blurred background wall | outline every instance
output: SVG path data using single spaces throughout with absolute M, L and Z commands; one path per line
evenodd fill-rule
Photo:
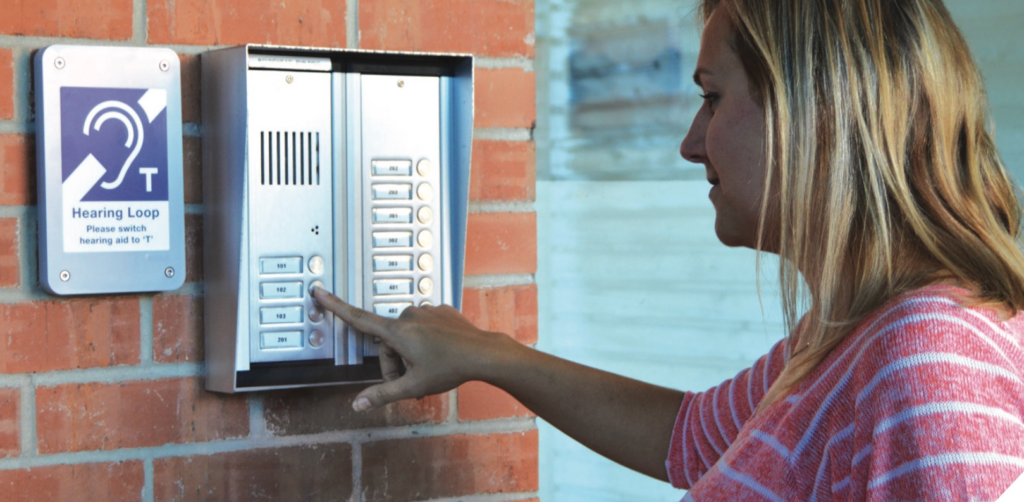
M 695 0 L 537 0 L 537 190 L 540 347 L 563 357 L 658 384 L 688 390 L 702 390 L 723 381 L 749 365 L 784 334 L 774 280 L 778 265 L 768 256 L 763 261 L 760 299 L 757 288 L 754 251 L 722 247 L 713 231 L 714 214 L 703 167 L 681 160 L 677 149 L 701 100 L 691 78 L 699 45 L 699 30 L 694 17 Z M 953 0 L 946 3 L 965 34 L 987 80 L 1002 157 L 1018 180 L 1024 177 L 1024 5 L 1019 0 Z M 548 426 L 541 423 L 540 494 L 544 502 L 678 500 L 684 493 L 604 460 Z

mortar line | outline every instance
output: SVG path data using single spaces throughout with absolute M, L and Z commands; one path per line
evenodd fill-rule
M 0 134 L 25 134 L 23 135 L 35 134 L 35 123 L 24 122 L 24 121 L 11 120 L 9 121 L 0 121 Z M 15 117 L 17 118 L 19 106 L 19 101 L 16 101 Z
M 148 8 L 146 0 L 133 0 L 133 32 L 132 41 L 137 44 L 141 45 L 145 45 L 148 39 Z
M 534 201 L 471 201 L 469 204 L 469 213 L 473 214 L 486 213 L 535 213 Z
M 138 365 L 66 370 L 57 370 L 45 373 L 36 373 L 31 375 L 33 385 L 44 387 L 73 384 L 81 384 L 104 383 L 111 384 L 129 381 L 150 381 L 163 379 L 197 377 L 202 376 L 202 363 L 171 363 L 165 364 L 147 363 Z M 0 387 L 13 387 L 19 385 L 24 375 L 0 375 Z
M 0 458 L 0 470 L 20 469 L 46 466 L 125 461 L 208 455 L 262 449 L 344 443 L 350 444 L 354 449 L 368 443 L 390 440 L 413 439 L 459 435 L 482 435 L 528 433 L 537 430 L 534 418 L 510 418 L 489 421 L 461 423 L 457 425 L 443 424 L 429 426 L 419 425 L 385 428 L 360 429 L 293 436 L 271 436 L 260 438 L 249 437 L 201 443 L 184 443 L 113 450 L 101 450 Z
M 141 498 L 143 502 L 154 502 L 154 467 L 152 458 L 143 458 L 144 476 L 144 484 Z
M 509 141 L 534 141 L 533 130 L 528 128 L 474 128 L 473 133 L 473 139 L 478 140 Z
M 459 423 L 458 414 L 458 388 L 448 391 L 448 416 L 444 422 L 450 424 L 455 424 Z
M 264 396 L 258 393 L 254 393 L 247 398 L 249 409 L 249 438 L 262 438 L 269 437 L 270 435 L 266 425 L 265 413 L 265 405 Z
M 140 362 L 143 366 L 147 363 L 153 363 L 153 347 L 154 343 L 153 314 L 153 295 L 145 295 L 139 297 L 140 321 Z
M 517 286 L 523 286 L 536 284 L 536 276 L 532 274 L 508 274 L 504 275 L 470 275 L 465 277 L 464 282 L 464 287 L 474 289 L 495 288 Z
M 140 46 L 140 42 L 135 42 L 134 37 L 126 40 L 112 40 L 64 37 L 0 35 L 0 47 L 26 49 L 31 50 L 57 44 L 62 44 L 88 46 L 109 46 L 132 47 Z M 143 42 L 142 46 L 156 48 L 167 48 L 181 54 L 195 54 L 226 47 L 231 47 L 235 45 L 196 45 L 174 44 L 147 44 Z M 148 39 L 148 27 L 146 35 Z
M 484 69 L 500 69 L 517 68 L 522 69 L 528 72 L 535 72 L 535 60 L 531 58 L 499 57 L 494 57 L 476 56 L 474 59 L 474 64 L 477 68 Z
M 346 3 L 346 46 L 350 49 L 358 49 L 360 41 L 359 26 L 359 0 L 348 0 Z
M 352 493 L 349 499 L 353 502 L 359 502 L 363 500 L 362 487 L 361 483 L 363 464 L 362 445 L 353 444 L 351 447 L 351 453 Z
M 512 502 L 538 498 L 538 492 L 525 492 L 509 493 L 504 493 L 478 494 L 468 496 L 464 496 L 441 498 L 422 500 L 417 502 Z
M 22 377 L 23 383 L 20 388 L 20 403 L 21 457 L 27 457 L 31 458 L 38 456 L 36 417 L 37 414 L 34 378 L 30 376 L 26 378 Z
M 33 70 L 31 50 L 27 48 L 12 48 L 12 55 L 14 66 L 14 78 L 12 91 L 15 97 L 14 108 L 14 120 L 25 123 L 32 122 L 33 117 L 31 116 L 32 106 L 29 99 L 32 83 L 31 75 Z

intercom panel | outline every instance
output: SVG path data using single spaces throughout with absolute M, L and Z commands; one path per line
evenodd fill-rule
M 472 128 L 472 58 L 467 56 L 245 46 L 203 54 L 205 310 L 209 390 L 229 392 L 378 381 L 380 377 L 379 340 L 355 331 L 317 306 L 309 292 L 314 285 L 330 290 L 348 302 L 387 317 L 397 317 L 408 307 L 446 304 L 460 307 Z

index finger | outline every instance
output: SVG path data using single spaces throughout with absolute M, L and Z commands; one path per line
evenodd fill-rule
M 312 294 L 319 304 L 335 314 L 345 322 L 359 331 L 380 337 L 386 341 L 391 338 L 391 327 L 394 321 L 348 304 L 333 294 L 320 287 L 313 288 Z

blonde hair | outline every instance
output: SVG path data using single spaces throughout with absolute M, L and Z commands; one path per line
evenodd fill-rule
M 999 156 L 990 132 L 987 99 L 981 77 L 964 40 L 941 0 L 702 0 L 701 13 L 705 22 L 717 8 L 728 13 L 733 28 L 735 49 L 751 81 L 752 94 L 765 111 L 767 175 L 756 247 L 780 252 L 779 276 L 784 315 L 790 331 L 788 363 L 758 408 L 760 412 L 796 386 L 828 356 L 859 323 L 887 301 L 903 293 L 940 280 L 950 280 L 971 290 L 972 302 L 997 307 L 1009 316 L 1024 308 L 1024 256 L 1018 244 L 1021 212 L 1015 189 Z M 800 273 L 809 287 L 809 295 L 800 294 Z M 807 314 L 798 326 L 797 312 L 807 308 Z

